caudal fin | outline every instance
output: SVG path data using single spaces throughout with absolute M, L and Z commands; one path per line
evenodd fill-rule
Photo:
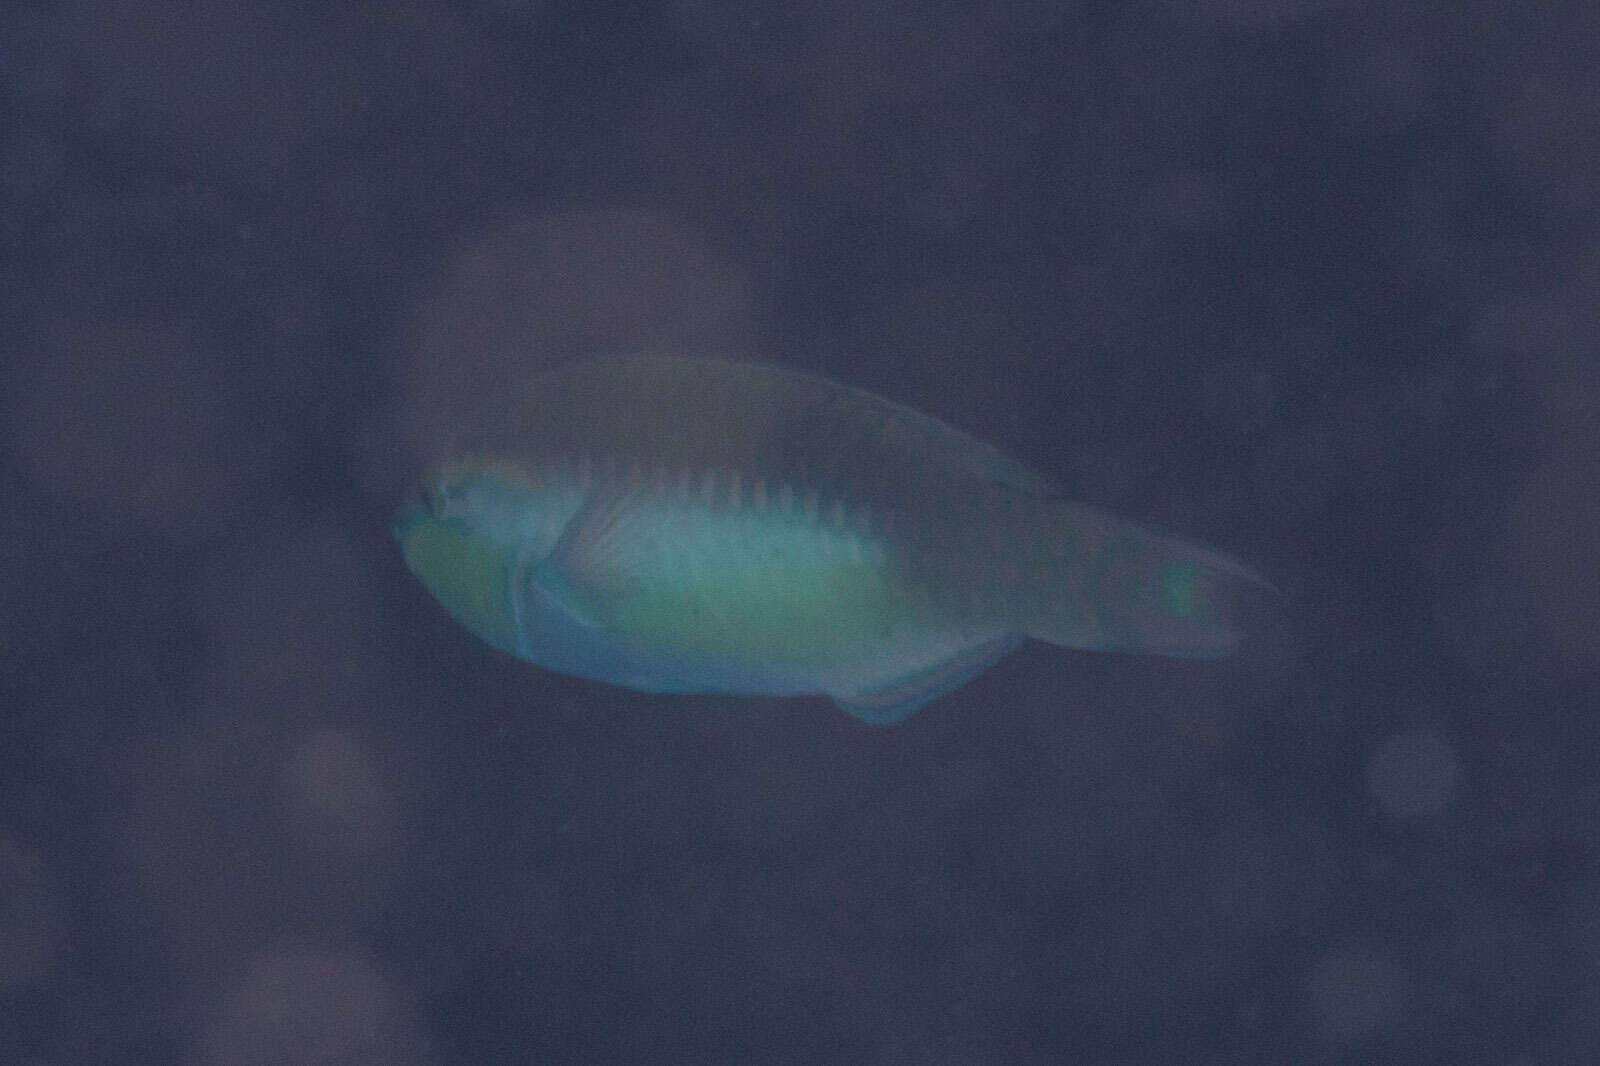
M 1197 658 L 1217 658 L 1233 652 L 1250 633 L 1269 623 L 1278 590 L 1253 570 L 1222 552 L 1184 538 L 1132 523 L 1095 508 L 1073 504 L 1062 519 L 1064 525 L 1051 533 L 1054 538 L 1052 577 L 1028 623 L 1029 635 L 1044 641 L 1079 648 Z
M 1192 658 L 1215 658 L 1232 653 L 1243 642 L 1269 624 L 1278 598 L 1277 590 L 1255 571 L 1217 551 L 1175 538 L 1161 540 L 1151 547 L 1141 569 L 1130 575 L 1119 596 L 1110 596 L 1109 625 L 1112 635 L 1122 635 L 1124 650 Z

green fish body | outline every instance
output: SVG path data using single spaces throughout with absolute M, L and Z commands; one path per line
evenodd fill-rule
M 428 474 L 417 502 L 402 508 L 394 530 L 410 569 L 456 619 L 494 647 L 550 669 L 651 692 L 792 695 L 823 693 L 866 722 L 893 723 L 980 673 L 1030 637 L 1062 646 L 1206 658 L 1227 654 L 1240 639 L 1240 602 L 1266 584 L 1247 568 L 1216 551 L 1064 498 L 1048 481 L 994 449 L 928 415 L 815 375 L 759 365 L 679 357 L 643 356 L 566 365 L 532 379 L 515 439 L 482 440 Z

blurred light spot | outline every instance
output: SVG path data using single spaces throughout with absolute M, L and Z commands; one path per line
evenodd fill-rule
M 1511 1066 L 1544 1066 L 1551 1063 L 1580 1063 L 1594 1061 L 1594 1049 L 1600 1046 L 1600 982 L 1596 982 L 1591 971 L 1586 986 L 1560 996 L 1562 1018 L 1547 1027 L 1547 1043 L 1540 1048 L 1540 1054 L 1520 1055 Z
M 1487 305 L 1476 318 L 1473 342 L 1481 356 L 1469 360 L 1512 369 L 1516 376 L 1510 383 L 1499 374 L 1464 381 L 1468 401 L 1487 409 L 1504 403 L 1508 388 L 1526 388 L 1541 400 L 1544 419 L 1527 437 L 1547 443 L 1547 453 L 1514 500 L 1494 511 L 1504 515 L 1504 542 L 1486 553 L 1484 529 L 1469 521 L 1440 541 L 1437 566 L 1446 600 L 1436 610 L 1440 627 L 1476 668 L 1546 671 L 1589 668 L 1600 659 L 1600 573 L 1586 562 L 1600 533 L 1600 500 L 1592 489 L 1600 475 L 1600 424 L 1593 415 L 1600 403 L 1600 361 L 1595 358 L 1595 336 L 1600 333 L 1600 306 L 1592 297 L 1600 283 L 1600 271 L 1588 266 L 1554 282 L 1542 278 L 1537 293 L 1510 296 Z M 1459 559 L 1476 562 L 1465 576 Z
M 1286 388 L 1282 372 L 1264 360 L 1235 357 L 1224 357 L 1214 363 L 1201 387 L 1199 398 L 1200 409 L 1207 419 L 1234 432 L 1263 431 L 1274 423 L 1285 406 Z
M 1311 1007 L 1318 1032 L 1326 1039 L 1344 1043 L 1362 1041 L 1398 1023 L 1404 1009 L 1404 980 L 1396 965 L 1386 957 L 1365 953 L 1334 953 L 1316 963 L 1310 978 Z
M 382 676 L 385 666 L 384 618 L 373 587 L 387 568 L 400 566 L 388 540 L 375 529 L 363 531 L 328 526 L 260 523 L 249 535 L 222 545 L 209 555 L 200 585 L 205 594 L 201 615 L 218 658 L 211 673 L 223 699 L 247 696 L 258 718 L 266 706 L 294 716 L 322 717 L 341 709 L 346 701 Z
M 399 823 L 399 802 L 394 792 L 381 781 L 368 752 L 350 736 L 326 730 L 309 737 L 292 755 L 285 768 L 282 783 L 289 831 L 292 837 L 321 856 L 349 860 L 365 859 L 384 848 L 394 839 Z
M 1591 870 L 1600 870 L 1600 783 L 1575 788 L 1567 787 L 1563 789 L 1565 799 L 1562 805 L 1564 809 L 1565 833 L 1569 834 L 1574 848 L 1585 868 Z M 1595 895 L 1595 903 L 1600 908 L 1600 895 Z M 1600 933 L 1600 924 L 1595 924 L 1594 930 Z M 1600 910 L 1596 910 L 1596 917 L 1600 920 Z M 1595 957 L 1600 963 L 1600 952 Z
M 400 428 L 420 454 L 407 457 L 413 463 L 429 461 L 466 437 L 517 421 L 522 387 L 530 373 L 576 357 L 657 350 L 748 355 L 754 333 L 751 285 L 747 272 L 687 226 L 645 211 L 612 208 L 517 218 L 465 245 L 446 266 L 435 290 L 416 310 Z
M 1204 892 L 1204 905 L 1196 910 L 1201 930 L 1218 945 L 1231 946 L 1281 930 L 1287 921 L 1286 913 L 1295 892 L 1289 872 L 1305 861 L 1302 848 L 1300 857 L 1292 859 L 1293 850 L 1280 841 L 1241 826 L 1230 826 L 1218 834 L 1206 849 L 1201 887 Z
M 1512 158 L 1505 164 L 1519 176 L 1519 191 L 1537 198 L 1547 209 L 1573 217 L 1592 228 L 1594 208 L 1600 201 L 1600 183 L 1593 161 L 1600 152 L 1600 134 L 1592 121 L 1577 121 L 1574 116 L 1593 114 L 1600 101 L 1600 81 L 1591 57 L 1592 42 L 1600 28 L 1593 5 L 1575 5 L 1573 11 L 1581 12 L 1573 24 L 1549 27 L 1551 47 L 1540 50 L 1535 68 L 1529 72 L 1518 98 L 1507 109 L 1495 136 L 1499 149 Z
M 289 949 L 266 952 L 251 961 L 240 975 L 228 983 L 198 1042 L 196 1059 L 206 1066 L 277 1066 L 287 1063 L 327 1063 L 401 1066 L 430 1061 L 416 1027 L 391 981 L 364 955 L 352 951 Z
M 1190 234 L 1230 229 L 1235 225 L 1243 210 L 1237 192 L 1229 187 L 1226 177 L 1216 170 L 1185 168 L 1170 170 L 1151 179 L 1140 190 L 1137 207 L 1140 216 L 1152 224 Z
M 865 387 L 880 384 L 912 405 L 936 409 L 941 417 L 982 437 L 997 437 L 1028 421 L 1021 417 L 997 426 L 995 412 L 1003 408 L 1001 397 L 1016 392 L 1012 366 L 1022 373 L 1030 348 L 1025 323 L 1030 314 L 1019 295 L 1005 288 L 939 285 L 904 289 L 895 300 L 881 302 L 870 312 L 854 316 L 834 347 L 844 351 L 871 351 L 881 354 L 882 364 L 852 367 L 854 374 L 892 374 L 892 385 L 859 379 Z M 975 376 L 954 392 L 949 387 L 950 367 L 971 366 L 973 352 L 985 353 L 986 374 Z
M 23 368 L 4 399 L 6 431 L 29 476 L 52 490 L 86 499 L 96 507 L 168 534 L 201 538 L 238 522 L 265 456 L 266 442 L 252 432 L 256 423 L 233 406 L 223 367 L 216 358 L 167 333 L 129 325 L 48 329 L 23 348 Z
M 547 5 L 545 0 L 478 0 L 479 4 L 486 10 L 498 15 L 526 24 L 534 24 L 543 15 Z
M 61 149 L 56 139 L 36 130 L 30 130 L 20 135 L 8 138 L 0 147 L 0 185 L 12 196 L 19 198 L 47 193 L 59 186 L 65 173 L 65 164 Z
M 7 837 L 0 836 L 0 992 L 11 992 L 40 979 L 47 974 L 57 955 L 61 931 L 57 891 L 49 871 L 40 856 Z
M 1590 878 L 1575 882 L 1567 905 L 1563 923 L 1571 948 L 1592 976 L 1600 978 L 1600 879 Z
M 1439 33 L 1437 20 L 1419 11 L 1396 5 L 1367 11 L 1362 20 L 1366 32 L 1360 46 L 1329 50 L 1329 95 L 1344 122 L 1386 134 L 1399 131 L 1436 106 L 1450 53 L 1447 38 Z M 1438 182 L 1438 169 L 1428 169 L 1433 182 Z
M 984 61 L 993 62 L 997 34 L 991 24 L 929 6 L 825 0 L 807 6 L 805 17 L 753 15 L 750 5 L 731 0 L 678 0 L 674 9 L 685 35 L 699 47 L 718 53 L 723 62 L 752 65 L 777 93 L 805 101 L 802 132 L 813 145 L 813 155 L 829 156 L 861 135 L 873 122 L 945 99 L 950 85 Z M 1006 6 L 1004 23 L 1039 24 L 1040 14 L 1016 4 Z M 1046 21 L 1073 5 L 1038 5 Z
M 1557 427 L 1585 439 L 1593 447 L 1600 432 L 1593 415 L 1600 400 L 1600 359 L 1596 359 L 1595 338 L 1600 332 L 1600 306 L 1592 297 L 1600 286 L 1600 270 L 1588 264 L 1565 277 L 1541 279 L 1537 294 L 1514 295 L 1485 305 L 1474 324 L 1474 345 L 1489 354 L 1494 364 L 1515 368 L 1541 398 Z M 1591 245 L 1583 258 L 1590 262 L 1600 259 L 1600 248 Z M 1490 383 L 1479 384 L 1479 394 L 1489 393 Z
M 1214 18 L 1249 28 L 1272 28 L 1282 24 L 1309 18 L 1345 5 L 1349 0 L 1205 0 L 1201 7 Z
M 1600 665 L 1600 569 L 1591 564 L 1594 548 L 1600 541 L 1600 462 L 1600 456 L 1586 448 L 1575 448 L 1555 456 L 1539 468 L 1509 511 L 1511 568 L 1521 582 L 1529 611 L 1541 624 L 1548 639 L 1579 667 Z
M 140 0 L 78 0 L 70 4 L 77 78 L 92 108 L 91 121 L 99 128 L 130 131 L 155 148 L 177 146 L 192 173 L 221 174 L 229 183 L 270 189 L 304 168 L 325 179 L 330 156 L 322 147 L 332 142 L 354 143 L 382 116 L 424 84 L 431 99 L 448 99 L 475 82 L 475 62 L 460 20 L 442 4 L 403 2 L 326 11 L 313 32 L 265 8 L 229 0 L 151 3 Z M 374 33 L 382 34 L 384 49 L 362 49 Z
M 1454 799 L 1460 771 L 1459 763 L 1453 746 L 1431 731 L 1419 731 L 1389 737 L 1373 752 L 1367 766 L 1368 783 L 1374 797 L 1391 816 L 1407 820 L 1427 819 L 1441 814 Z

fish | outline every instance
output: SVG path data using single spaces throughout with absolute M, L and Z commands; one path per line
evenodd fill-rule
M 1245 635 L 1251 603 L 1272 588 L 1258 573 L 1216 549 L 1068 497 L 1047 477 L 934 416 L 814 373 L 764 364 L 682 355 L 636 355 L 585 360 L 533 374 L 514 399 L 514 424 L 470 434 L 430 470 L 396 515 L 392 531 L 408 569 L 455 620 L 494 648 L 547 669 L 649 693 L 830 697 L 846 712 L 874 726 L 896 723 L 984 672 L 1029 639 L 1069 648 L 1207 659 L 1229 655 Z

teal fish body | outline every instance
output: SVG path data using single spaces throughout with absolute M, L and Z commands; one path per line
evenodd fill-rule
M 641 356 L 574 364 L 538 375 L 529 384 L 522 421 L 510 439 L 478 439 L 428 474 L 417 501 L 401 509 L 394 530 L 410 569 L 453 616 L 490 645 L 550 669 L 651 692 L 762 695 L 826 694 L 866 722 L 892 723 L 980 673 L 1029 637 L 1068 647 L 1202 657 L 1226 655 L 1240 639 L 1240 603 L 1266 583 L 1222 553 L 1064 498 L 1049 482 L 993 448 L 927 415 L 812 374 L 752 364 L 677 357 Z

